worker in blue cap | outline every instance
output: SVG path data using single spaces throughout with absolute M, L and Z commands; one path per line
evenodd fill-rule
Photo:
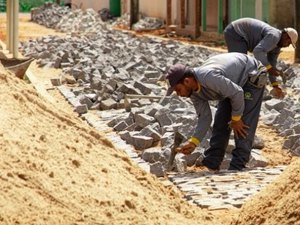
M 198 122 L 192 136 L 189 140 L 180 146 L 176 151 L 186 154 L 190 154 L 203 139 L 211 124 L 212 118 L 209 101 L 213 101 L 218 100 L 217 110 L 215 115 L 210 146 L 204 153 L 204 157 L 202 164 L 209 169 L 214 170 L 219 170 L 221 164 L 227 147 L 231 131 L 234 130 L 235 148 L 232 152 L 232 159 L 228 169 L 233 170 L 242 170 L 246 165 L 249 159 L 258 122 L 263 96 L 265 86 L 268 82 L 267 69 L 257 60 L 253 57 L 240 53 L 225 53 L 211 57 L 200 66 L 195 68 L 190 68 L 181 64 L 176 64 L 170 67 L 167 73 L 166 78 L 170 86 L 167 92 L 168 95 L 175 91 L 180 97 L 189 97 L 193 103 L 198 117 Z

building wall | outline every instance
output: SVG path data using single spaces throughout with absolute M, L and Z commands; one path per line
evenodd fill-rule
M 72 0 L 72 8 L 74 9 L 79 8 L 83 9 L 92 8 L 96 11 L 97 11 L 103 8 L 109 8 L 109 0 L 97 0 L 99 1 L 91 0 Z
M 251 17 L 263 20 L 280 29 L 287 27 L 294 27 L 294 11 L 295 6 L 294 1 L 288 0 L 228 0 L 229 16 L 229 22 L 242 17 Z M 139 12 L 146 16 L 155 17 L 165 20 L 166 18 L 166 10 L 167 0 L 139 0 Z M 217 31 L 218 29 L 218 4 L 219 0 L 201 0 L 206 2 L 206 31 Z M 73 8 L 81 7 L 83 9 L 92 8 L 97 11 L 103 8 L 109 8 L 110 0 L 72 0 Z M 172 0 L 172 24 L 178 24 L 180 14 L 179 10 L 180 0 Z M 187 0 L 187 5 L 186 9 L 190 12 L 186 14 L 186 20 L 187 24 L 192 24 L 194 16 L 194 0 Z M 121 0 L 121 14 L 129 13 L 130 7 L 130 0 Z M 225 10 L 222 14 L 225 15 Z
M 269 11 L 270 17 L 270 24 L 278 28 L 278 29 L 282 29 L 286 27 L 294 27 L 295 23 L 295 5 L 294 1 L 288 0 L 282 0 L 272 1 L 270 0 Z
M 152 1 L 146 0 L 139 0 L 139 12 L 146 16 L 153 17 L 154 17 L 165 20 L 166 18 L 166 9 L 167 1 L 165 0 L 150 0 Z M 129 13 L 130 7 L 130 0 L 123 0 L 121 1 L 122 7 L 122 14 L 127 13 Z M 173 0 L 172 3 L 172 15 L 173 20 L 175 18 L 177 1 L 179 0 Z
M 233 21 L 239 18 L 246 17 L 256 18 L 264 21 L 267 22 L 269 21 L 269 1 L 273 3 L 273 0 L 230 0 L 229 3 L 229 22 Z
M 147 16 L 155 17 L 161 19 L 165 19 L 166 17 L 166 0 L 150 0 L 152 1 L 146 0 L 139 0 L 140 13 L 144 14 Z
M 207 31 L 216 31 L 218 24 L 218 0 L 207 0 L 207 7 L 206 11 L 207 21 Z

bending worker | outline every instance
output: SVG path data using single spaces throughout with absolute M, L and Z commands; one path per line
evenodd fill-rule
M 199 67 L 193 68 L 189 68 L 181 64 L 175 64 L 169 68 L 166 78 L 170 85 L 166 95 L 170 95 L 174 90 L 180 97 L 190 97 L 196 110 L 198 117 L 198 122 L 192 137 L 178 148 L 177 151 L 186 154 L 190 154 L 205 136 L 212 122 L 212 117 L 209 102 L 211 100 L 219 100 L 217 109 L 214 120 L 212 135 L 210 142 L 210 148 L 204 152 L 204 157 L 202 164 L 212 170 L 219 170 L 220 163 L 222 163 L 232 128 L 234 132 L 236 148 L 232 151 L 232 158 L 229 169 L 232 170 L 240 170 L 244 168 L 249 159 L 258 121 L 265 85 L 268 79 L 265 67 L 257 60 L 253 57 L 240 53 L 224 53 L 210 58 Z
M 228 48 L 228 52 L 238 52 L 247 54 L 248 51 L 253 53 L 254 57 L 259 60 L 265 65 L 268 70 L 269 78 L 274 89 L 275 97 L 280 98 L 285 97 L 275 77 L 280 75 L 279 71 L 276 69 L 277 59 L 279 55 L 281 48 L 288 47 L 291 43 L 294 48 L 298 38 L 298 34 L 296 30 L 292 28 L 287 28 L 280 30 L 276 28 L 271 26 L 264 22 L 256 19 L 250 18 L 242 18 L 232 22 L 225 28 L 224 33 L 224 37 Z

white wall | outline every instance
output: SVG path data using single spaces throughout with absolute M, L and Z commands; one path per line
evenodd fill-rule
M 166 18 L 166 0 L 139 0 L 139 11 L 143 14 L 147 16 L 156 17 L 165 20 Z M 96 11 L 97 11 L 103 8 L 108 8 L 109 10 L 109 0 L 72 0 L 73 8 L 74 9 L 75 9 L 81 6 L 82 9 L 92 8 Z M 175 19 L 176 14 L 179 15 L 179 12 L 177 12 L 180 0 L 172 0 L 172 21 L 174 22 L 176 18 Z M 130 7 L 130 0 L 121 0 L 121 5 L 122 14 L 127 13 L 129 13 Z
M 139 8 L 141 13 L 146 15 L 147 16 L 155 17 L 161 19 L 165 19 L 166 17 L 166 0 L 139 0 Z
M 165 0 L 139 0 L 139 11 L 146 16 L 156 17 L 157 18 L 165 20 L 166 18 L 167 13 L 166 12 L 167 1 Z M 130 7 L 130 0 L 122 0 L 122 14 L 127 13 L 129 13 Z M 172 0 L 172 21 L 174 21 L 176 13 L 178 2 L 178 0 Z
M 93 8 L 96 12 L 97 11 L 103 8 L 109 8 L 109 0 L 72 0 L 72 7 L 73 9 L 80 8 L 85 9 L 89 8 Z

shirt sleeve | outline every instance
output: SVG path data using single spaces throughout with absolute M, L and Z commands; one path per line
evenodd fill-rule
M 269 52 L 267 56 L 268 58 L 269 63 L 272 67 L 276 68 L 277 62 L 278 57 L 280 52 L 280 48 L 277 48 L 273 50 L 274 51 Z M 278 84 L 276 76 L 270 75 L 269 74 L 269 79 L 271 84 L 273 85 L 274 84 Z
M 233 118 L 241 117 L 243 113 L 244 109 L 244 92 L 241 86 L 238 85 L 233 82 L 229 79 L 224 76 L 221 71 L 214 71 L 214 70 L 209 73 L 206 76 L 203 84 L 218 94 L 222 99 L 229 98 L 231 103 L 232 109 L 232 110 L 231 114 Z
M 201 142 L 205 136 L 211 124 L 212 120 L 212 116 L 210 108 L 208 101 L 206 101 L 196 96 L 191 96 L 191 100 L 193 103 L 198 117 L 198 121 L 195 129 L 193 134 L 193 138 L 195 138 L 199 141 L 197 142 Z
M 275 47 L 276 48 L 278 40 L 275 35 L 274 36 L 271 32 L 270 34 L 266 35 L 253 50 L 253 55 L 254 53 L 255 58 L 262 62 L 263 65 L 267 66 L 271 64 L 272 65 L 268 58 L 268 52 L 272 51 Z

